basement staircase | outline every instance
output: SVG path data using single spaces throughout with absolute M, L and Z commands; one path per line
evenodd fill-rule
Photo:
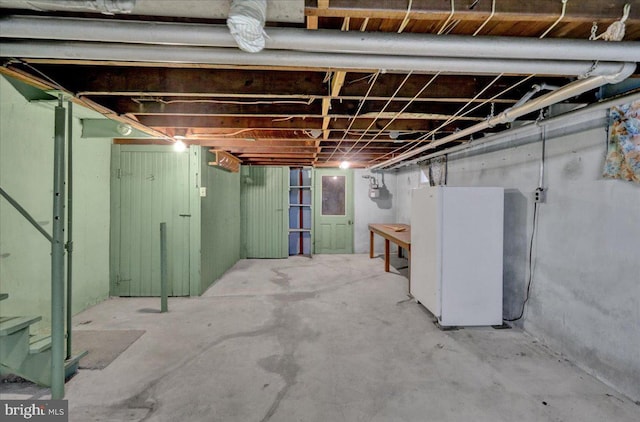
M 16 317 L 0 316 L 0 374 L 14 374 L 42 386 L 51 387 L 51 337 L 47 335 L 30 335 L 30 325 L 42 320 L 40 316 L 30 317 L 22 316 Z M 80 359 L 87 355 L 86 351 L 75 355 L 65 361 L 65 381 L 77 371 Z M 0 293 L 0 301 L 7 299 L 9 294 Z

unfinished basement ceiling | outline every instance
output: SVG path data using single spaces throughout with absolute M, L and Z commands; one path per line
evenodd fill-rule
M 259 53 L 243 53 L 223 33 L 230 1 L 152 2 L 148 0 L 114 2 L 135 4 L 131 12 L 109 16 L 86 10 L 76 11 L 46 8 L 46 2 L 0 0 L 3 16 L 0 24 L 2 72 L 45 88 L 71 93 L 78 101 L 148 133 L 158 139 L 121 139 L 116 142 L 165 143 L 177 139 L 230 152 L 247 164 L 332 167 L 347 159 L 354 167 L 372 167 L 431 144 L 438 145 L 428 152 L 449 148 L 509 127 L 502 123 L 453 140 L 447 140 L 515 106 L 536 85 L 543 87 L 532 99 L 590 75 L 616 73 L 620 63 L 640 61 L 640 4 L 632 4 L 623 42 L 589 41 L 595 21 L 598 35 L 622 17 L 625 1 L 600 1 L 434 0 L 388 1 L 346 0 L 268 1 L 267 48 Z M 472 57 L 463 49 L 469 42 L 490 40 L 489 46 L 516 46 L 507 60 L 500 57 L 506 53 L 487 51 L 487 57 Z M 576 40 L 575 48 L 556 49 L 554 54 L 568 57 L 539 59 L 532 49 L 549 42 Z M 586 105 L 598 101 L 599 89 L 590 89 L 560 101 Z M 351 51 L 349 44 L 361 49 L 367 38 L 378 51 Z M 412 46 L 423 43 L 419 49 L 441 48 L 429 58 L 429 50 L 413 56 Z M 593 57 L 577 57 L 587 42 L 593 43 Z M 532 111 L 518 119 L 534 120 L 539 114 Z M 446 49 L 450 39 L 457 48 Z

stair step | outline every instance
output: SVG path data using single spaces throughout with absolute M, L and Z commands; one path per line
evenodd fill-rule
M 6 293 L 0 293 L 0 300 L 2 300 L 7 299 L 9 295 Z
M 51 335 L 34 335 L 36 336 L 31 336 L 30 340 L 29 353 L 32 354 L 40 353 L 50 348 L 51 346 Z
M 40 315 L 35 317 L 6 317 L 0 324 L 0 336 L 5 336 L 9 335 L 26 327 L 32 324 L 41 320 L 42 318 Z
M 84 351 L 71 356 L 69 359 L 65 360 L 65 380 L 69 379 L 70 377 L 78 371 L 79 361 L 88 354 L 88 351 Z

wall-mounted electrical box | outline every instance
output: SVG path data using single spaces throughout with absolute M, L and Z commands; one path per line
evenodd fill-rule
M 368 194 L 369 198 L 374 199 L 376 199 L 380 197 L 380 188 L 377 181 L 376 177 L 371 175 L 366 175 L 361 177 L 369 180 L 369 189 Z

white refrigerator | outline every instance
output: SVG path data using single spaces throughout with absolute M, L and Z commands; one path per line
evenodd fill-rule
M 460 326 L 502 325 L 503 263 L 503 234 L 504 188 L 484 187 L 454 187 L 440 186 L 419 188 L 412 191 L 411 210 L 411 262 L 410 266 L 411 294 L 436 317 L 441 327 Z

